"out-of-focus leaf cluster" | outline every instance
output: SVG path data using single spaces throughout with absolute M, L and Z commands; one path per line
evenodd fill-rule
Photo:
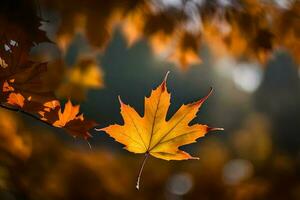
M 98 49 L 104 49 L 110 40 L 115 27 L 119 26 L 128 42 L 129 46 L 142 38 L 148 41 L 154 53 L 185 68 L 192 64 L 200 62 L 199 52 L 203 44 L 207 46 L 217 55 L 222 55 L 226 54 L 240 59 L 257 60 L 263 63 L 278 49 L 284 48 L 291 53 L 299 63 L 299 31 L 299 13 L 300 5 L 299 1 L 285 0 L 287 1 L 233 0 L 153 0 L 149 1 L 141 0 L 131 0 L 127 1 L 117 0 L 106 1 L 102 0 L 91 0 L 87 1 L 75 0 L 40 0 L 43 9 L 55 11 L 60 17 L 60 23 L 55 39 L 62 50 L 66 50 L 76 35 L 80 34 L 85 35 L 89 43 Z

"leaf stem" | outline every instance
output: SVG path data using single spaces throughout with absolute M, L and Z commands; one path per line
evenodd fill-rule
M 147 152 L 145 155 L 144 159 L 140 168 L 136 184 L 136 189 L 139 190 L 140 185 L 140 181 L 143 170 L 146 162 L 150 154 Z
M 92 147 L 89 141 L 87 139 L 86 141 L 90 149 L 91 151 L 92 149 Z

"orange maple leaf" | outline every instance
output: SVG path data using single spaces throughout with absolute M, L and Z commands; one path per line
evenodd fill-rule
M 64 112 L 60 107 L 60 110 L 58 112 L 58 120 L 53 123 L 53 126 L 59 127 L 63 127 L 69 122 L 72 120 L 79 118 L 79 117 L 76 116 L 79 114 L 79 105 L 73 106 L 70 100 L 65 104 Z
M 224 130 L 220 128 L 211 128 L 206 125 L 197 124 L 189 125 L 190 122 L 195 118 L 198 111 L 201 106 L 211 93 L 212 89 L 207 96 L 193 103 L 182 105 L 176 113 L 167 121 L 166 120 L 167 113 L 170 105 L 170 94 L 167 90 L 166 83 L 167 74 L 165 78 L 159 87 L 152 91 L 150 97 L 145 98 L 145 109 L 144 116 L 141 117 L 132 107 L 123 103 L 120 98 L 121 110 L 121 114 L 124 121 L 124 125 L 115 124 L 101 129 L 95 129 L 99 131 L 104 131 L 107 133 L 117 141 L 125 145 L 125 149 L 134 153 L 144 153 L 148 156 L 149 154 L 155 157 L 166 160 L 178 160 L 197 159 L 186 152 L 178 149 L 180 146 L 196 142 L 196 138 L 203 137 L 208 131 L 215 130 Z M 137 189 L 139 184 L 137 183 Z
M 65 106 L 63 110 L 60 105 L 57 101 L 46 102 L 44 105 L 45 106 L 44 110 L 39 112 L 40 116 L 41 114 L 41 119 L 56 127 L 62 128 L 64 129 L 73 136 L 76 137 L 81 137 L 85 139 L 87 139 L 91 136 L 89 132 L 87 132 L 98 124 L 93 121 L 89 120 L 86 120 L 83 115 L 84 114 L 79 114 L 80 106 L 78 105 L 73 106 L 70 100 L 65 104 Z
M 7 103 L 12 105 L 17 106 L 22 108 L 24 106 L 25 98 L 19 93 L 10 93 L 7 100 Z

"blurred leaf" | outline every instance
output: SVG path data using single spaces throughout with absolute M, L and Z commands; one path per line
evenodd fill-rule
M 269 157 L 272 151 L 272 144 L 270 136 L 270 123 L 265 116 L 255 113 L 257 114 L 250 114 L 247 119 L 246 119 L 242 128 L 233 134 L 232 139 L 231 137 L 233 147 L 240 156 L 259 163 L 266 162 Z
M 84 100 L 86 97 L 87 90 L 94 89 L 104 88 L 103 76 L 103 72 L 102 72 L 100 67 L 97 63 L 93 58 L 80 58 L 74 66 L 70 67 L 67 68 L 65 74 L 65 79 L 66 79 L 60 86 L 57 91 L 58 96 L 63 97 L 71 98 L 80 101 Z M 66 66 L 61 66 L 64 67 Z
M 0 127 L 2 131 L 1 130 L 0 136 L 1 140 L 0 149 L 1 154 L 0 161 L 3 161 L 2 154 L 2 153 L 7 152 L 13 157 L 23 160 L 27 159 L 30 156 L 31 152 L 31 140 L 25 134 L 24 136 L 25 131 L 23 129 L 19 119 L 14 115 L 10 112 L 1 110 L 0 113 Z
M 70 2 L 70 0 L 66 2 L 43 0 L 42 3 L 48 8 L 56 10 L 61 13 L 61 22 L 57 36 L 58 45 L 64 50 L 69 46 L 75 35 L 79 33 L 85 35 L 90 43 L 95 47 L 102 50 L 110 40 L 116 25 L 120 25 L 129 46 L 143 38 L 149 41 L 155 54 L 175 63 L 184 69 L 201 61 L 198 54 L 203 40 L 216 55 L 229 54 L 239 59 L 256 60 L 262 63 L 266 63 L 274 51 L 278 48 L 285 47 L 298 60 L 299 42 L 299 1 L 290 1 L 285 8 L 280 7 L 278 1 L 269 1 L 263 2 L 256 0 L 243 0 L 223 2 L 224 1 L 185 1 L 155 1 L 133 0 L 124 2 L 118 0 L 108 1 L 93 1 L 83 2 L 78 0 Z

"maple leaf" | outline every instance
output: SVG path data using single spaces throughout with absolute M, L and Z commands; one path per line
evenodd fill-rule
M 25 98 L 19 93 L 10 93 L 8 99 L 7 98 L 7 103 L 15 106 L 21 107 L 25 106 L 24 105 Z
M 0 96 L 1 100 L 9 98 L 10 92 L 15 91 L 16 94 L 12 95 L 10 99 L 14 96 L 18 93 L 27 99 L 30 98 L 32 102 L 43 104 L 40 100 L 48 98 L 47 100 L 53 99 L 53 91 L 44 81 L 47 68 L 47 63 L 38 63 L 30 61 L 29 55 L 32 47 L 41 42 L 50 42 L 46 35 L 46 32 L 39 29 L 41 25 L 41 18 L 37 16 L 36 1 L 32 0 L 27 1 L 19 0 L 5 0 L 1 2 L 0 13 L 0 26 L 6 28 L 0 29 L 0 88 L 2 85 L 3 91 Z
M 56 120 L 53 124 L 54 126 L 61 127 L 65 126 L 68 122 L 76 118 L 79 112 L 79 105 L 73 106 L 70 100 L 65 104 L 65 107 L 63 111 L 62 111 L 61 107 L 60 110 L 58 112 L 58 120 Z
M 101 129 L 95 129 L 98 131 L 104 131 L 117 141 L 125 145 L 125 149 L 134 153 L 142 153 L 166 160 L 178 160 L 197 159 L 186 152 L 179 149 L 177 147 L 195 142 L 197 138 L 202 137 L 209 131 L 214 130 L 224 130 L 220 128 L 211 128 L 206 125 L 198 124 L 188 125 L 195 118 L 198 111 L 204 101 L 208 98 L 212 91 L 212 89 L 207 96 L 193 103 L 182 105 L 179 109 L 170 119 L 166 121 L 167 114 L 170 104 L 170 94 L 167 90 L 166 81 L 168 73 L 160 86 L 151 92 L 151 96 L 145 99 L 145 110 L 143 118 L 131 107 L 123 103 L 119 97 L 121 108 L 121 114 L 124 120 L 124 125 L 115 124 Z M 137 189 L 139 184 L 137 183 Z
M 49 42 L 45 32 L 39 29 L 41 19 L 36 14 L 35 6 L 36 2 L 32 0 L 27 1 L 19 0 L 6 0 L 1 4 L 0 11 L 0 25 L 6 29 L 0 29 L 0 86 L 1 90 L 0 97 L 0 106 L 9 110 L 15 111 L 19 111 L 25 114 L 43 122 L 51 126 L 62 128 L 75 137 L 78 136 L 85 138 L 91 137 L 88 132 L 96 123 L 84 119 L 83 114 L 79 115 L 79 106 L 73 106 L 70 101 L 66 105 L 63 112 L 59 103 L 54 94 L 54 90 L 57 84 L 50 84 L 50 76 L 48 73 L 48 63 L 37 62 L 31 61 L 30 52 L 32 47 L 41 42 Z M 84 81 L 84 84 L 90 87 L 95 87 L 101 82 L 93 82 L 83 78 L 79 72 L 71 77 L 75 77 L 77 82 Z M 89 70 L 83 71 L 91 77 L 97 76 L 100 72 L 96 75 L 96 70 L 90 67 Z M 95 68 L 98 66 L 92 66 Z
M 24 57 L 20 60 L 17 59 L 18 55 L 23 54 L 17 46 L 13 47 L 15 48 L 11 48 L 11 52 L 0 51 L 0 55 L 7 57 L 10 62 L 6 68 L 0 68 L 0 86 L 2 90 L 0 97 L 1 102 L 5 102 L 9 104 L 21 107 L 26 111 L 35 113 L 36 112 L 43 108 L 43 103 L 54 99 L 54 93 L 51 85 L 46 84 L 45 78 L 47 75 L 47 63 L 37 63 L 29 61 L 26 52 Z M 22 96 L 23 100 L 20 102 Z
M 44 110 L 39 112 L 42 118 L 41 119 L 47 122 L 53 126 L 65 129 L 70 134 L 75 137 L 81 137 L 85 139 L 87 139 L 91 136 L 89 132 L 87 132 L 98 124 L 93 121 L 84 119 L 84 118 L 83 114 L 79 114 L 79 112 L 80 106 L 78 105 L 73 106 L 70 100 L 65 104 L 65 106 L 63 110 L 60 105 L 57 101 L 47 102 L 44 104 L 45 108 Z
M 29 38 L 21 37 L 15 39 L 14 34 L 10 37 L 8 32 L 0 36 L 0 66 L 0 86 L 2 90 L 0 94 L 0 100 L 2 104 L 9 104 L 18 107 L 27 112 L 35 114 L 43 108 L 44 103 L 55 99 L 53 86 L 47 82 L 48 77 L 47 70 L 48 70 L 47 63 L 35 62 L 31 61 L 29 50 L 37 40 L 30 40 Z M 17 21 L 15 25 L 13 22 L 10 26 L 18 26 Z M 6 18 L 0 15 L 0 21 Z M 10 20 L 8 15 L 7 19 L 5 20 Z M 12 29 L 11 32 L 15 32 Z
M 63 112 L 59 103 L 56 99 L 54 94 L 53 87 L 46 82 L 47 74 L 47 63 L 40 63 L 29 61 L 28 55 L 26 51 L 24 52 L 18 43 L 11 42 L 5 44 L 9 50 L 5 50 L 5 47 L 0 47 L 0 55 L 3 60 L 7 62 L 7 67 L 0 67 L 0 84 L 2 91 L 0 97 L 0 101 L 2 106 L 11 110 L 19 111 L 45 123 L 52 126 L 64 129 L 75 137 L 82 137 L 86 139 L 91 136 L 87 131 L 96 125 L 93 121 L 85 120 L 83 115 L 79 115 L 79 106 L 73 106 L 70 101 L 66 105 Z

